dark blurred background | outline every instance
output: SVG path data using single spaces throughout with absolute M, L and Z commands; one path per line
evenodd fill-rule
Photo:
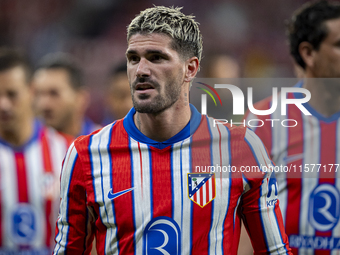
M 71 53 L 79 60 L 86 74 L 86 83 L 90 88 L 92 99 L 88 115 L 97 122 L 101 124 L 102 118 L 103 88 L 109 67 L 125 59 L 126 41 L 126 27 L 133 18 L 142 10 L 153 5 L 182 6 L 184 14 L 194 14 L 201 25 L 201 31 L 203 35 L 204 49 L 202 65 L 200 76 L 204 76 L 210 62 L 204 63 L 210 55 L 227 54 L 238 62 L 240 69 L 239 77 L 273 77 L 282 78 L 295 76 L 285 37 L 285 20 L 289 18 L 294 10 L 307 1 L 301 0 L 263 0 L 259 1 L 241 0 L 209 0 L 175 0 L 171 1 L 159 0 L 150 1 L 114 0 L 0 0 L 0 45 L 7 45 L 23 48 L 27 52 L 34 66 L 41 57 L 48 53 L 62 51 Z

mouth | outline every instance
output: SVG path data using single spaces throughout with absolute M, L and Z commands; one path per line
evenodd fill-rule
M 145 83 L 138 83 L 135 88 L 136 91 L 144 91 L 152 89 L 154 89 L 154 88 L 151 84 Z

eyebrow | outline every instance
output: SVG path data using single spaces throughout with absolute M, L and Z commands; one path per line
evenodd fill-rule
M 166 53 L 160 50 L 146 50 L 147 54 L 156 54 L 167 55 Z M 129 50 L 126 52 L 126 56 L 127 55 L 137 54 L 137 51 L 135 50 Z

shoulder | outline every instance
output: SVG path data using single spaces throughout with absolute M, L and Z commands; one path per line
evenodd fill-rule
M 86 154 L 93 152 L 94 150 L 98 150 L 99 147 L 106 146 L 111 142 L 112 136 L 120 135 L 119 132 L 121 132 L 123 128 L 124 130 L 123 124 L 123 120 L 118 120 L 91 133 L 87 135 L 79 136 L 79 137 L 75 139 L 74 144 L 75 147 L 80 155 L 80 156 L 85 153 Z

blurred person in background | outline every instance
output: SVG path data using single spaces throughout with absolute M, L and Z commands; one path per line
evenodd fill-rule
M 203 77 L 201 78 L 240 78 L 241 76 L 241 68 L 239 63 L 235 58 L 228 54 L 222 53 L 216 53 L 208 54 L 205 58 L 205 63 L 203 67 L 202 66 Z
M 33 98 L 33 91 L 31 85 L 31 71 L 28 61 L 22 53 L 16 50 L 7 48 L 0 48 L 0 188 L 0 254 L 50 254 L 54 244 L 53 238 L 55 230 L 55 220 L 58 214 L 59 198 L 59 182 L 60 168 L 70 140 L 52 129 L 44 126 L 34 118 L 34 113 L 32 108 Z
M 33 77 L 33 84 L 35 91 L 35 106 L 37 114 L 45 123 L 45 124 L 54 128 L 60 132 L 76 137 L 88 134 L 101 127 L 92 122 L 85 114 L 90 102 L 90 97 L 89 93 L 85 87 L 83 80 L 83 72 L 73 57 L 65 53 L 55 53 L 46 56 L 42 59 Z
M 265 123 L 262 127 L 252 128 L 265 144 L 274 162 L 279 166 L 286 166 L 290 169 L 296 169 L 296 172 L 276 173 L 278 185 L 278 194 L 284 222 L 290 245 L 294 254 L 316 254 L 320 255 L 339 254 L 340 250 L 340 172 L 338 168 L 340 163 L 340 67 L 340 4 L 336 2 L 318 1 L 305 4 L 294 13 L 288 25 L 288 36 L 291 55 L 300 67 L 299 76 L 304 78 L 295 86 L 307 89 L 311 92 L 311 100 L 303 105 L 312 115 L 305 115 L 294 105 L 287 105 L 287 116 L 281 116 L 279 109 L 269 116 L 257 116 L 248 112 L 246 119 L 259 119 Z M 294 127 L 286 128 L 279 124 L 272 125 L 264 119 L 295 119 L 298 124 Z M 272 103 L 271 97 L 256 103 L 254 108 L 260 110 L 269 109 Z M 288 93 L 286 98 L 295 99 L 305 97 L 300 93 Z M 246 247 L 246 241 L 242 241 L 242 247 Z M 252 254 L 251 250 L 241 254 Z
M 125 116 L 133 106 L 131 96 L 130 88 L 127 75 L 127 66 L 125 62 L 115 66 L 113 66 L 109 72 L 107 86 L 107 91 L 105 95 L 105 99 L 106 109 L 105 117 L 103 122 L 103 126 L 109 124 L 118 119 L 124 118 Z

